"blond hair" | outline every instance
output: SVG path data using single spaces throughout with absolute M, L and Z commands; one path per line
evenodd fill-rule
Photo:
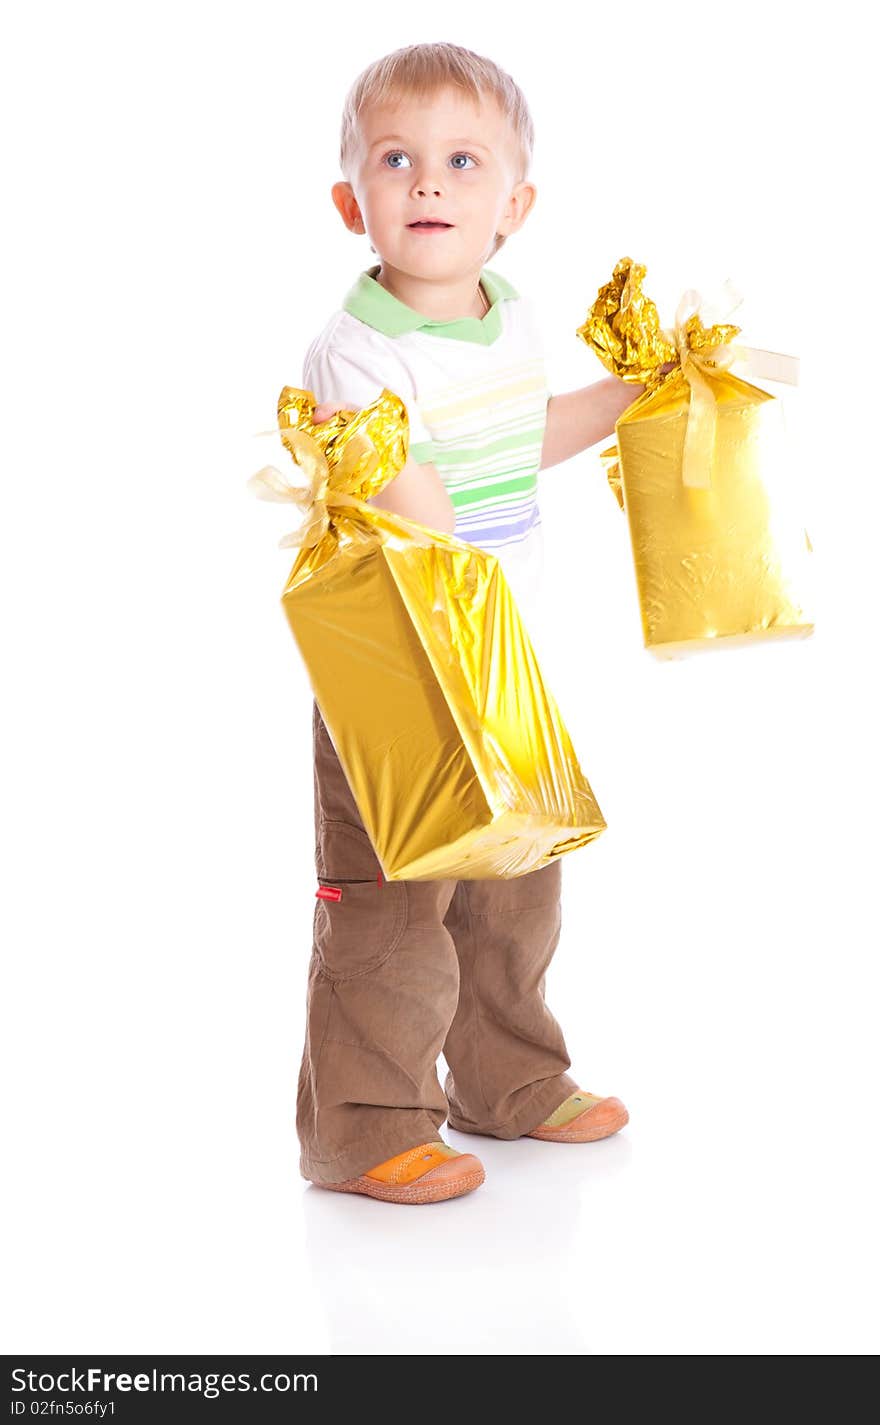
M 360 113 L 369 105 L 395 101 L 405 97 L 427 98 L 446 88 L 458 88 L 478 103 L 486 95 L 493 98 L 508 121 L 513 135 L 516 182 L 524 181 L 530 171 L 534 141 L 534 127 L 525 97 L 513 79 L 491 60 L 460 46 L 443 42 L 412 45 L 398 49 L 369 65 L 355 80 L 344 102 L 340 146 L 340 165 L 346 180 L 350 181 L 358 138 Z M 497 234 L 490 258 L 495 256 L 506 240 L 505 235 Z

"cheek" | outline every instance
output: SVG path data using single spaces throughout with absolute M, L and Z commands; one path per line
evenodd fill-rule
M 481 174 L 472 178 L 468 174 L 460 189 L 466 196 L 467 201 L 473 204 L 475 210 L 484 211 L 488 209 L 497 207 L 497 192 L 494 184 L 488 181 Z
M 371 217 L 381 219 L 383 214 L 393 207 L 395 201 L 394 194 L 389 192 L 386 184 L 373 182 L 364 186 L 359 199 L 362 210 Z
M 379 213 L 393 210 L 406 199 L 409 186 L 404 175 L 392 174 L 367 184 L 363 193 L 364 202 Z

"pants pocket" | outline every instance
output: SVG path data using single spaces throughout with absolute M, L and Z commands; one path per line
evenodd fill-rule
M 317 899 L 314 920 L 314 945 L 324 973 L 335 981 L 348 980 L 375 970 L 391 956 L 400 944 L 407 924 L 407 895 L 405 882 L 386 882 L 366 831 L 344 822 L 324 820 L 320 823 L 316 859 L 319 885 L 336 886 L 342 894 L 339 900 Z
M 561 860 L 557 859 L 538 869 L 515 878 L 488 878 L 461 882 L 471 916 L 495 916 L 507 914 L 516 915 L 533 910 L 553 911 L 560 903 L 562 869 Z

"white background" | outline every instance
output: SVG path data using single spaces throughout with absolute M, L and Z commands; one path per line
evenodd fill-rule
M 876 79 L 851 6 L 741 5 L 446 6 L 432 21 L 391 0 L 377 9 L 178 3 L 22 7 L 4 22 L 0 98 L 3 108 L 3 743 L 7 1293 L 6 1352 L 855 1353 L 876 1350 L 877 1064 L 876 234 L 867 224 L 868 142 Z M 367 63 L 402 45 L 443 38 L 493 56 L 524 88 L 536 126 L 536 208 L 494 264 L 541 309 L 552 391 L 585 385 L 606 373 L 573 333 L 619 256 L 640 259 L 665 322 L 682 290 L 735 282 L 743 342 L 801 356 L 800 388 L 770 388 L 785 401 L 818 579 L 815 636 L 659 664 L 643 649 L 626 528 L 594 450 L 541 474 L 549 600 L 560 615 L 544 649 L 546 673 L 609 829 L 565 864 L 562 938 L 546 987 L 584 1089 L 623 1096 L 632 1122 L 616 1139 L 576 1147 L 447 1136 L 484 1159 L 488 1180 L 476 1194 L 434 1208 L 404 1209 L 309 1188 L 299 1176 L 294 1116 L 314 894 L 310 686 L 279 603 L 292 555 L 276 548 L 295 510 L 254 500 L 245 479 L 284 453 L 268 438 L 281 385 L 299 383 L 304 350 L 374 254 L 346 230 L 331 203 L 343 96 Z

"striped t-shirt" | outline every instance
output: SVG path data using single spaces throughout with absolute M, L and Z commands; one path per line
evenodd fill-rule
M 543 538 L 538 500 L 538 475 L 549 398 L 540 332 L 529 304 L 502 275 L 484 267 L 480 279 L 490 305 L 484 316 L 434 322 L 401 302 L 375 280 L 378 265 L 361 273 L 339 309 L 311 344 L 304 360 L 302 384 L 320 402 L 334 402 L 356 410 L 371 403 L 386 386 L 405 402 L 410 426 L 409 456 L 416 463 L 434 463 L 456 510 L 455 536 L 496 554 L 524 618 L 539 618 L 543 563 Z

